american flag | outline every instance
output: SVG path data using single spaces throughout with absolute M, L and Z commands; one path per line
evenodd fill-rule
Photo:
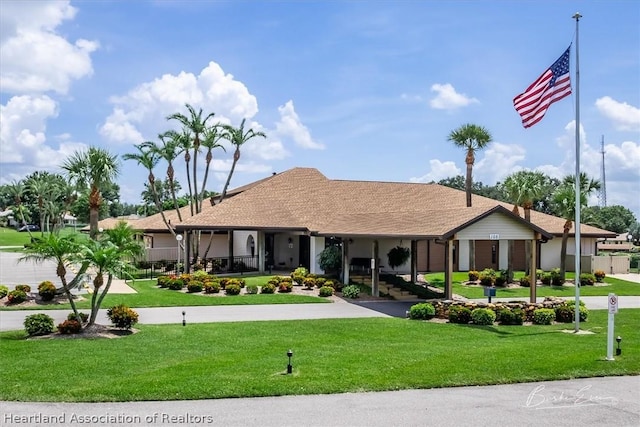
M 562 99 L 571 94 L 570 70 L 569 66 L 571 45 L 558 60 L 557 60 L 536 80 L 522 93 L 515 97 L 513 101 L 516 111 L 521 115 L 523 126 L 526 128 L 533 126 L 543 118 L 547 110 L 551 104 Z

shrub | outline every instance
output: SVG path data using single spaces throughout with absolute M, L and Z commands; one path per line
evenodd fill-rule
M 8 303 L 11 304 L 19 304 L 27 300 L 27 296 L 25 292 L 21 290 L 16 289 L 12 291 L 10 291 L 7 295 Z
M 169 284 L 171 279 L 170 276 L 162 275 L 157 277 L 157 285 L 161 288 L 167 288 Z
M 302 276 L 302 278 L 306 277 L 309 273 L 309 271 L 304 267 L 298 267 L 291 273 L 291 277 L 295 280 L 295 276 Z
M 249 294 L 257 294 L 258 292 L 258 286 L 254 284 L 250 285 L 247 285 L 246 288 L 246 293 Z
M 66 320 L 58 325 L 57 324 L 57 328 L 60 334 L 76 334 L 80 332 L 81 330 L 81 324 L 76 320 Z
M 470 282 L 474 282 L 478 280 L 479 280 L 479 272 L 474 270 L 472 270 L 468 272 L 468 279 Z
M 322 250 L 318 256 L 318 264 L 322 270 L 326 273 L 330 273 L 337 272 L 341 268 L 342 264 L 342 253 L 341 249 L 337 246 L 329 246 Z
M 492 325 L 496 318 L 496 314 L 493 310 L 485 308 L 475 308 L 471 313 L 471 318 L 473 323 L 477 325 Z
M 580 306 L 579 313 L 580 321 L 587 321 L 589 312 L 585 305 L 583 300 L 580 300 Z M 575 300 L 570 300 L 566 302 L 566 304 L 571 310 L 573 314 L 575 311 Z
M 329 286 L 324 286 L 319 289 L 319 296 L 322 297 L 327 297 L 332 296 L 334 292 L 334 288 Z
M 211 280 L 204 283 L 203 288 L 205 293 L 210 294 L 215 293 L 219 293 L 220 289 L 221 289 L 220 282 L 217 280 Z
M 8 293 L 8 287 L 4 285 L 0 285 L 0 299 L 5 297 Z
M 226 290 L 226 287 L 230 285 L 234 286 L 238 286 L 240 289 L 244 288 L 245 284 L 245 280 L 244 279 L 234 278 L 227 278 L 225 281 L 224 287 Z
M 519 308 L 511 309 L 506 308 L 501 310 L 497 313 L 497 317 L 499 320 L 500 324 L 505 325 L 522 325 L 524 321 L 524 314 L 523 310 Z
M 311 277 L 307 277 L 303 279 L 303 283 L 308 290 L 312 289 L 315 287 L 318 280 L 318 279 Z
M 573 307 L 566 305 L 562 305 L 555 308 L 555 321 L 563 323 L 571 323 L 574 319 L 574 311 Z
M 239 295 L 241 291 L 241 288 L 239 284 L 228 283 L 225 288 L 225 294 L 228 295 Z
M 201 281 L 195 280 L 191 280 L 187 285 L 187 291 L 190 293 L 194 293 L 201 292 L 203 289 L 203 284 Z
M 285 281 L 281 281 L 278 286 L 278 292 L 283 293 L 287 293 L 292 292 L 293 286 L 292 282 Z
M 314 286 L 318 287 L 319 288 L 323 286 L 326 283 L 327 279 L 323 277 L 318 277 L 314 279 L 316 280 L 315 281 Z
M 265 294 L 271 294 L 275 293 L 276 286 L 271 283 L 267 283 L 261 287 L 260 293 Z
M 560 268 L 555 268 L 550 272 L 551 280 L 551 286 L 563 286 L 564 284 L 562 280 L 562 278 L 560 274 Z
M 347 286 L 342 289 L 342 293 L 345 298 L 349 298 L 354 299 L 359 297 L 360 289 L 357 285 L 351 285 Z
M 536 279 L 539 280 L 541 279 L 544 274 L 544 271 L 540 269 L 537 269 L 536 272 Z
M 122 329 L 130 329 L 134 324 L 138 322 L 138 313 L 127 306 L 123 304 L 119 304 L 108 309 L 107 312 L 107 316 L 116 327 Z
M 15 286 L 15 290 L 19 290 L 22 291 L 27 294 L 31 292 L 31 287 L 27 284 L 20 284 Z
M 427 320 L 433 318 L 435 315 L 435 309 L 433 305 L 429 303 L 420 303 L 414 305 L 410 307 L 409 314 L 410 319 L 423 319 Z
M 175 277 L 170 279 L 168 284 L 168 288 L 172 290 L 181 290 L 185 287 L 185 283 L 184 279 L 177 277 Z
M 78 312 L 78 314 L 83 324 L 87 322 L 89 317 L 88 314 L 87 314 L 83 312 Z M 68 314 L 67 319 L 68 320 L 77 320 L 76 317 L 75 313 L 72 312 Z
M 493 269 L 487 268 L 482 271 L 479 276 L 481 286 L 491 286 L 495 283 L 496 275 L 495 271 Z
M 606 274 L 605 273 L 603 270 L 596 270 L 594 273 L 595 278 L 597 283 L 602 283 L 604 279 Z
M 595 283 L 596 279 L 594 275 L 589 273 L 583 273 L 581 274 L 580 275 L 580 284 L 582 285 L 593 286 Z
M 542 308 L 534 310 L 533 315 L 533 323 L 540 325 L 551 325 L 556 316 L 555 310 L 551 309 Z
M 51 333 L 54 329 L 54 323 L 52 318 L 46 314 L 42 313 L 27 316 L 24 321 L 25 330 L 29 336 L 44 335 Z
M 530 287 L 531 285 L 529 276 L 523 276 L 523 277 L 519 279 L 520 285 L 520 286 L 525 287 Z
M 198 280 L 203 281 L 208 278 L 211 277 L 206 271 L 202 269 L 202 266 L 200 266 L 200 269 L 196 270 L 194 265 L 194 272 L 192 275 L 195 280 Z
M 450 323 L 467 324 L 471 321 L 471 310 L 466 307 L 458 305 L 450 306 L 448 318 Z
M 504 287 L 507 283 L 508 272 L 504 270 L 503 269 L 495 278 L 494 282 L 495 286 Z
M 50 281 L 44 281 L 39 284 L 38 289 L 38 293 L 43 301 L 50 301 L 54 299 L 56 292 L 56 288 L 54 284 Z
M 542 284 L 545 285 L 549 285 L 551 284 L 551 280 L 552 278 L 550 273 L 543 273 L 540 279 Z

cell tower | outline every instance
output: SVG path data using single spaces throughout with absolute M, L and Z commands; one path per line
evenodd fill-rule
M 600 183 L 601 185 L 600 190 L 598 195 L 599 203 L 599 207 L 607 207 L 606 194 L 606 185 L 605 162 L 604 138 L 602 135 L 601 144 L 601 156 L 602 154 Z

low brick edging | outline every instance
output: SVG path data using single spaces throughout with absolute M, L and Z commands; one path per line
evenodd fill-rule
M 525 321 L 530 323 L 533 319 L 533 313 L 536 309 L 545 308 L 553 309 L 566 304 L 566 299 L 555 297 L 546 297 L 541 303 L 533 303 L 521 301 L 501 302 L 492 303 L 471 301 L 451 300 L 427 300 L 426 302 L 430 303 L 434 306 L 436 313 L 435 317 L 439 318 L 448 319 L 450 307 L 455 305 L 459 306 L 463 306 L 471 310 L 478 308 L 487 308 L 497 312 L 503 309 L 522 309 L 525 314 Z

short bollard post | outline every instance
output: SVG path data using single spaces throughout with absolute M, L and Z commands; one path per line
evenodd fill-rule
M 293 355 L 293 353 L 291 349 L 287 352 L 288 359 L 287 372 L 287 374 L 291 374 L 292 372 L 292 368 L 291 359 Z
M 186 312 L 184 311 L 182 311 L 182 317 L 183 315 L 182 324 L 184 326 L 186 326 L 186 317 L 185 319 Z

